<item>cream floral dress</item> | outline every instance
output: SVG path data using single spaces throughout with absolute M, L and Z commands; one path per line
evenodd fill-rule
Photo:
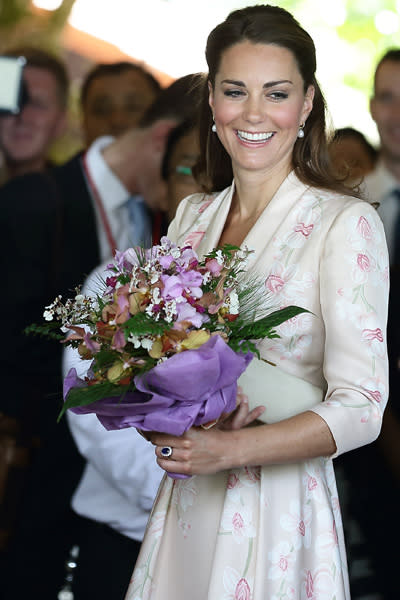
M 262 356 L 277 364 L 278 368 L 323 389 L 324 401 L 310 408 L 326 421 L 338 446 L 336 455 L 373 441 L 378 435 L 388 392 L 386 342 L 388 279 L 388 257 L 382 225 L 376 211 L 367 202 L 303 185 L 292 172 L 283 183 L 242 244 L 254 250 L 249 268 L 264 278 L 268 301 L 280 307 L 295 303 L 310 310 L 310 314 L 302 314 L 279 327 L 280 339 L 263 341 L 260 347 Z M 163 479 L 125 600 L 341 600 L 350 599 L 342 522 L 331 456 L 290 464 L 236 469 L 210 476 L 197 476 L 184 480 Z M 234 192 L 232 187 L 212 196 L 194 195 L 182 201 L 168 236 L 179 244 L 191 243 L 201 256 L 218 244 Z M 265 404 L 279 402 L 279 397 L 265 398 Z

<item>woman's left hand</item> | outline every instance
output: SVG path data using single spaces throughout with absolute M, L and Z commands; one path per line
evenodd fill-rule
M 233 438 L 233 432 L 223 431 L 216 427 L 206 430 L 199 427 L 192 427 L 183 436 L 177 437 L 161 433 L 153 432 L 150 436 L 151 443 L 156 446 L 155 450 L 158 465 L 166 471 L 185 475 L 206 474 L 216 473 L 230 467 L 227 462 L 235 446 Z M 171 449 L 172 453 L 167 457 L 162 453 L 167 449 Z

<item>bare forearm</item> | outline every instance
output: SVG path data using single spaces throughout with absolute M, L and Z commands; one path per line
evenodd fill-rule
M 232 468 L 295 462 L 319 456 L 331 456 L 337 449 L 329 428 L 320 416 L 312 412 L 307 412 L 275 424 L 245 427 L 244 429 L 227 431 L 213 428 L 206 431 L 200 428 L 192 428 L 181 437 L 176 437 L 157 433 L 151 434 L 151 440 L 155 447 L 159 465 L 166 470 L 189 475 L 214 473 Z M 160 452 L 163 445 L 173 448 L 172 458 L 164 459 Z
M 247 428 L 234 432 L 229 432 L 232 437 L 230 446 L 232 450 L 231 456 L 225 455 L 226 468 L 244 466 L 274 464 L 294 462 L 320 456 L 331 456 L 337 449 L 332 435 L 324 420 L 313 412 L 306 412 L 289 419 L 273 424 Z

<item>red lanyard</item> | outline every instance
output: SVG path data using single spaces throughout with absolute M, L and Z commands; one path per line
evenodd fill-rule
M 82 159 L 83 168 L 88 183 L 99 214 L 103 225 L 104 230 L 106 234 L 109 246 L 111 251 L 111 255 L 114 256 L 117 246 L 114 237 L 112 233 L 110 224 L 105 211 L 104 206 L 96 186 L 90 174 L 87 166 L 86 153 Z

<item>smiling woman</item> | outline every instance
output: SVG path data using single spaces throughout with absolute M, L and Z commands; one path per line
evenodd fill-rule
M 281 47 L 244 41 L 229 48 L 224 52 L 215 80 L 214 86 L 210 86 L 210 103 L 219 139 L 230 157 L 234 176 L 250 171 L 252 177 L 264 179 L 266 170 L 269 172 L 269 184 L 272 194 L 292 169 L 292 159 L 293 147 L 300 129 L 305 123 L 313 105 L 314 87 L 310 84 L 304 92 L 304 84 L 292 52 Z M 246 74 L 245 79 L 241 79 L 242 74 Z
M 277 598 L 323 598 L 350 599 L 344 539 L 332 458 L 374 440 L 379 433 L 388 391 L 385 336 L 388 292 L 388 260 L 382 224 L 372 206 L 359 198 L 337 178 L 329 158 L 325 128 L 325 103 L 315 75 L 316 62 L 314 42 L 289 12 L 275 6 L 258 5 L 233 12 L 209 34 L 207 43 L 208 81 L 204 87 L 200 121 L 200 157 L 193 173 L 208 183 L 208 193 L 198 193 L 181 200 L 167 236 L 179 245 L 192 245 L 200 256 L 225 243 L 253 249 L 245 274 L 265 283 L 265 307 L 299 305 L 309 310 L 277 328 L 278 339 L 259 341 L 260 362 L 247 369 L 246 395 L 239 389 L 236 409 L 229 419 L 206 430 L 191 427 L 182 437 L 152 431 L 148 436 L 155 449 L 158 464 L 166 471 L 192 477 L 173 481 L 163 478 L 128 591 L 127 600 L 219 600 L 223 598 L 261 600 Z M 300 388 L 305 387 L 305 403 L 300 402 Z M 292 397 L 285 382 L 290 379 L 294 391 Z

